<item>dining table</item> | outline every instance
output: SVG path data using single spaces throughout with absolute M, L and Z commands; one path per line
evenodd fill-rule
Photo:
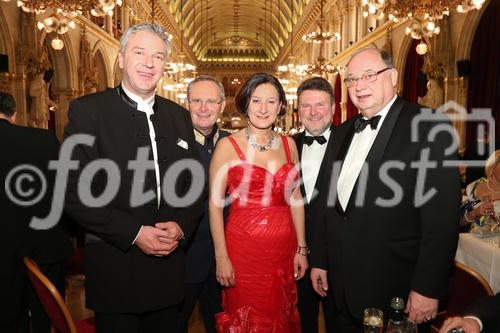
M 491 237 L 481 237 L 472 233 L 461 233 L 459 236 L 459 240 L 455 260 L 464 264 L 470 267 L 479 273 L 488 282 L 494 293 L 500 292 L 500 235 L 496 235 Z

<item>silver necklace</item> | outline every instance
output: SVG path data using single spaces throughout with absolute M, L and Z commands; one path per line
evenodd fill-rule
M 269 136 L 268 141 L 265 145 L 258 145 L 254 138 L 251 137 L 248 128 L 249 127 L 245 128 L 245 133 L 247 141 L 253 148 L 261 152 L 265 152 L 271 148 L 274 140 L 274 136 L 271 131 Z

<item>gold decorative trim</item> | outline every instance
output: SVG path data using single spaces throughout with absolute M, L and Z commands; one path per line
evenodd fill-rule
M 390 31 L 402 24 L 405 22 L 399 23 L 395 23 L 391 21 L 388 21 L 378 28 L 355 43 L 351 46 L 344 50 L 338 55 L 328 60 L 331 63 L 340 64 L 348 61 L 351 55 L 360 48 L 367 47 L 371 44 L 383 37 Z
M 87 31 L 93 34 L 98 37 L 102 41 L 107 43 L 118 50 L 119 46 L 119 41 L 112 36 L 110 34 L 99 27 L 89 19 L 82 15 L 78 15 L 75 19 L 75 22 L 79 24 L 80 28 L 83 29 L 84 24 L 86 27 Z

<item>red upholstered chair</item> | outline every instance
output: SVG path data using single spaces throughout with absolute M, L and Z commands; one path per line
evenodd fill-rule
M 462 314 L 473 302 L 480 298 L 493 295 L 493 292 L 487 281 L 477 272 L 471 268 L 459 262 L 455 261 L 455 268 L 451 280 L 448 299 L 444 305 L 444 311 L 440 312 L 436 318 L 432 322 L 432 327 L 436 332 L 440 328 L 445 320 L 449 317 Z
M 62 297 L 55 287 L 40 270 L 37 264 L 29 258 L 25 256 L 24 262 L 27 269 L 28 275 L 39 298 L 53 326 L 57 332 L 64 333 L 94 333 L 95 329 L 94 318 L 91 318 L 79 321 L 75 323 L 72 318 L 70 313 Z

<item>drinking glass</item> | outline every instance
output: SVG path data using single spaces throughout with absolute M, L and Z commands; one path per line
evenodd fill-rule
M 363 325 L 364 323 L 364 333 L 382 333 L 383 329 L 383 313 L 380 309 L 374 308 L 367 308 L 364 312 Z

